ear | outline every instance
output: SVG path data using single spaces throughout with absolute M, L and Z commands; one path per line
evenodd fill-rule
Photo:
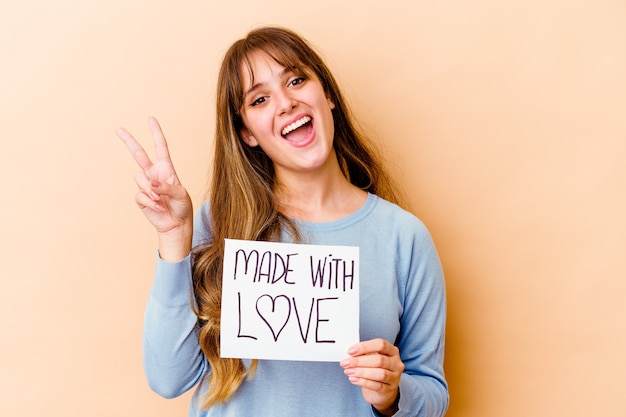
M 240 130 L 240 135 L 242 139 L 247 145 L 251 147 L 255 147 L 259 145 L 258 141 L 256 140 L 250 131 L 246 127 L 242 127 Z
M 327 97 L 326 97 L 329 104 L 331 110 L 334 109 L 335 109 L 335 104 L 330 96 L 330 95 L 327 94 Z

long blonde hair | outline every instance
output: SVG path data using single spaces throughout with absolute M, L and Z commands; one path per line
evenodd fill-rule
M 248 147 L 238 135 L 242 126 L 241 112 L 243 107 L 243 80 L 242 67 L 246 66 L 253 78 L 249 58 L 252 52 L 263 51 L 284 67 L 304 73 L 314 73 L 321 82 L 326 93 L 335 105 L 333 112 L 335 133 L 334 146 L 338 161 L 343 173 L 355 186 L 393 202 L 400 203 L 398 192 L 382 166 L 380 157 L 356 125 L 336 82 L 330 71 L 321 58 L 305 40 L 292 31 L 277 27 L 264 27 L 252 31 L 244 38 L 234 43 L 226 53 L 221 66 L 217 88 L 217 113 L 214 156 L 209 194 L 210 204 L 212 241 L 194 250 L 193 278 L 199 329 L 199 343 L 211 367 L 209 386 L 202 408 L 208 408 L 231 397 L 248 375 L 253 375 L 257 360 L 247 370 L 241 359 L 220 358 L 220 320 L 224 239 L 279 240 L 281 232 L 290 232 L 298 240 L 298 232 L 293 223 L 278 211 L 276 202 L 274 168 L 272 160 L 258 147 Z

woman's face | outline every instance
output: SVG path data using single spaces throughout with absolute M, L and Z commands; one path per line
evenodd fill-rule
M 252 54 L 249 59 L 254 80 L 251 79 L 247 66 L 242 65 L 244 99 L 241 113 L 244 126 L 240 132 L 242 138 L 250 147 L 259 146 L 273 161 L 277 177 L 305 172 L 310 173 L 325 169 L 329 163 L 335 162 L 333 146 L 334 129 L 332 111 L 334 104 L 327 96 L 319 80 L 315 75 L 295 73 L 279 64 L 265 53 L 258 51 Z

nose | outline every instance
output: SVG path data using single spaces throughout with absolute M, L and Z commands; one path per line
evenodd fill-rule
M 274 97 L 276 104 L 277 113 L 280 115 L 281 114 L 287 113 L 296 107 L 297 103 L 293 96 L 291 95 L 290 91 L 285 88 L 281 88 L 276 92 Z

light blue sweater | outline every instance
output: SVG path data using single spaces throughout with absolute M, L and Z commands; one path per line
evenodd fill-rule
M 365 204 L 356 212 L 340 220 L 326 223 L 298 223 L 306 244 L 360 246 L 360 340 L 383 338 L 397 345 L 406 368 L 400 382 L 399 416 L 439 417 L 445 414 L 449 398 L 443 368 L 445 317 L 445 290 L 441 265 L 429 232 L 415 216 L 370 193 Z M 350 383 L 338 363 L 260 360 L 254 379 L 246 380 L 231 399 L 208 410 L 200 410 L 198 405 L 206 390 L 205 377 L 210 367 L 199 346 L 195 331 L 196 317 L 189 306 L 192 295 L 191 270 L 191 256 L 177 263 L 169 263 L 158 259 L 153 286 L 147 304 L 144 329 L 144 367 L 151 388 L 166 398 L 176 397 L 197 385 L 188 416 L 217 417 L 335 417 L 377 416 L 376 412 L 363 399 L 360 388 Z M 205 203 L 197 213 L 195 219 L 194 244 L 210 241 L 209 205 Z

